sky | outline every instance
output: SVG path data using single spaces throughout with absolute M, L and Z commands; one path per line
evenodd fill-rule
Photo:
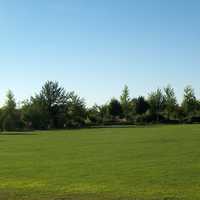
M 146 96 L 153 90 L 171 84 L 174 88 L 180 101 L 183 95 L 183 90 L 186 85 L 192 85 L 195 89 L 196 94 L 200 99 L 200 0 L 79 0 L 0 0 L 0 100 L 3 105 L 6 91 L 11 88 L 19 102 L 38 92 L 46 80 L 56 80 L 69 91 L 75 90 L 81 97 L 85 98 L 88 105 L 92 105 L 95 103 L 102 104 L 106 102 L 112 97 L 119 97 L 125 83 L 129 86 L 131 97 L 142 95 Z

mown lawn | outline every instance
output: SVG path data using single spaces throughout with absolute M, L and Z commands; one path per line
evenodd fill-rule
M 0 200 L 87 200 L 115 200 L 113 199 L 128 200 L 196 200 L 200 199 L 200 125 L 180 125 L 178 126 L 158 126 L 135 128 L 85 129 L 81 130 L 40 132 L 12 134 L 4 134 L 0 135 Z

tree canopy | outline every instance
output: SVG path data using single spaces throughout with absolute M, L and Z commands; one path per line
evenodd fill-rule
M 194 89 L 190 86 L 187 86 L 184 90 L 183 101 L 179 104 L 176 97 L 174 89 L 169 85 L 168 85 L 162 89 L 158 89 L 150 93 L 146 99 L 144 96 L 135 97 L 131 97 L 129 89 L 126 84 L 119 99 L 113 98 L 107 103 L 100 105 L 95 104 L 94 106 L 88 107 L 85 100 L 79 96 L 73 91 L 68 91 L 57 82 L 51 81 L 47 81 L 42 87 L 39 92 L 17 105 L 13 92 L 9 90 L 6 95 L 6 100 L 4 106 L 0 108 L 0 130 L 5 131 L 51 129 L 80 128 L 85 126 L 115 124 L 159 123 L 185 123 L 200 122 L 200 102 L 195 95 Z

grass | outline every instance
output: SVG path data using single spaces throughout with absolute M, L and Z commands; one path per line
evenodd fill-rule
M 115 200 L 113 199 L 128 200 L 193 200 L 200 199 L 200 125 L 180 125 L 178 126 L 157 126 L 138 128 L 122 128 L 88 129 L 69 131 L 60 131 L 38 132 L 23 134 L 4 134 L 0 135 L 0 199 L 5 200 Z

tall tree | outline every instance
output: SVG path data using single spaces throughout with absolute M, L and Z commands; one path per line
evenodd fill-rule
M 5 131 L 11 131 L 18 130 L 22 128 L 23 128 L 23 124 L 21 120 L 21 115 L 19 111 L 17 110 L 16 106 L 16 102 L 14 96 L 14 94 L 10 90 L 7 92 L 5 106 L 3 108 L 1 117 L 0 122 L 1 120 L 1 128 Z
M 128 120 L 130 115 L 131 108 L 130 101 L 129 89 L 127 85 L 125 85 L 124 90 L 123 88 L 122 95 L 120 97 L 120 101 L 124 117 Z
M 165 105 L 165 109 L 167 116 L 168 120 L 169 120 L 171 115 L 175 113 L 177 106 L 177 101 L 174 90 L 169 84 L 165 89 L 164 87 L 164 97 Z
M 73 92 L 70 92 L 69 95 L 69 99 L 67 111 L 67 118 L 66 125 L 72 127 L 82 127 L 85 123 L 85 121 L 87 117 L 87 113 L 85 101 L 83 98 L 81 98 Z
M 60 112 L 66 112 L 65 107 L 67 107 L 69 96 L 66 92 L 64 88 L 59 86 L 58 82 L 47 81 L 42 88 L 42 89 L 38 97 L 41 101 L 42 106 L 45 108 L 47 113 L 48 113 L 49 127 L 50 128 L 56 128 L 57 124 L 57 119 L 61 114 L 61 113 Z M 63 107 L 62 108 L 62 109 L 59 108 Z M 62 114 L 63 116 L 64 114 L 62 113 Z
M 183 109 L 186 114 L 186 115 L 190 115 L 194 114 L 198 105 L 198 102 L 195 96 L 195 94 L 194 90 L 191 86 L 187 86 L 184 90 L 184 98 L 182 104 Z
M 164 97 L 162 93 L 161 89 L 157 89 L 154 93 L 153 91 L 149 96 L 148 101 L 150 108 L 150 110 L 151 114 L 156 116 L 156 120 L 159 121 L 162 110 L 163 112 L 164 104 Z
M 5 109 L 8 113 L 12 113 L 16 111 L 16 101 L 14 95 L 11 90 L 9 90 L 6 95 L 7 101 L 6 99 L 5 105 L 4 109 L 5 107 Z

